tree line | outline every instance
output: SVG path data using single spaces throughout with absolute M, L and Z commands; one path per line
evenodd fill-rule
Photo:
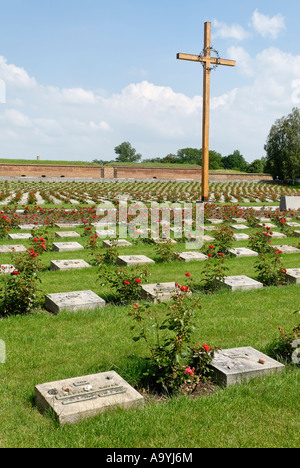
M 213 150 L 209 150 L 209 170 L 233 170 L 250 173 L 268 173 L 272 175 L 274 179 L 285 180 L 291 179 L 294 180 L 300 176 L 300 110 L 294 107 L 288 116 L 276 120 L 269 133 L 264 149 L 267 155 L 248 163 L 238 149 L 231 154 L 224 156 Z M 142 160 L 142 155 L 136 152 L 136 149 L 131 146 L 130 142 L 123 142 L 114 149 L 117 156 L 114 161 L 106 161 L 94 159 L 93 162 L 103 165 L 118 162 L 118 163 L 133 162 L 175 164 L 187 164 L 202 165 L 202 150 L 195 148 L 187 148 L 179 149 L 175 155 L 171 153 L 163 157 Z

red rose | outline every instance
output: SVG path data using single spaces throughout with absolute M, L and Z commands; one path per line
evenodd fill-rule
M 136 283 L 141 283 L 141 280 L 137 278 L 136 280 L 135 278 Z
M 125 286 L 126 285 L 130 285 L 130 282 L 126 281 L 124 281 Z
M 206 344 L 202 345 L 202 346 L 208 353 L 210 351 L 210 347 Z

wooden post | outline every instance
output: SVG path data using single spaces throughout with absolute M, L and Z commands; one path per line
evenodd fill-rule
M 202 135 L 202 201 L 208 201 L 209 197 L 209 132 L 210 110 L 210 80 L 211 64 L 215 67 L 219 65 L 231 66 L 235 66 L 236 62 L 233 60 L 221 59 L 218 57 L 211 57 L 211 50 L 215 50 L 211 46 L 211 23 L 207 21 L 204 25 L 204 49 L 203 56 L 199 55 L 199 56 L 196 55 L 177 53 L 177 59 L 199 62 L 203 64 L 204 71 L 203 80 L 203 112 Z

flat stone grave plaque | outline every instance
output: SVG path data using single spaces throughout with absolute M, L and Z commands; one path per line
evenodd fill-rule
M 22 245 L 0 245 L 0 253 L 4 253 L 19 252 L 26 252 L 27 249 Z
M 73 292 L 61 293 L 50 294 L 45 297 L 45 307 L 49 312 L 57 313 L 63 310 L 73 311 L 82 310 L 91 310 L 97 308 L 102 308 L 106 305 L 105 301 L 92 291 L 88 290 L 86 291 L 77 291 Z
M 198 261 L 202 261 L 207 259 L 208 258 L 205 254 L 195 251 L 193 252 L 182 252 L 178 254 L 180 260 L 185 261 L 183 262 Z
M 300 228 L 300 224 L 296 222 L 287 222 L 286 225 L 290 227 Z
M 275 228 L 277 226 L 272 223 L 265 222 L 267 223 L 259 223 L 259 227 L 260 226 L 264 228 L 269 228 L 267 227 L 271 228 Z
M 15 234 L 8 234 L 8 238 L 12 240 L 27 240 L 32 238 L 32 235 L 28 233 L 19 233 Z
M 176 240 L 175 240 L 171 238 L 153 238 L 151 239 L 155 242 L 153 243 L 160 244 L 166 243 L 168 242 L 172 244 L 176 244 L 177 243 Z
M 63 231 L 59 232 L 55 232 L 55 236 L 60 238 L 71 237 L 80 237 L 80 234 L 76 233 L 78 232 L 72 231 Z
M 258 256 L 258 253 L 250 249 L 246 248 L 233 248 L 227 250 L 233 255 L 237 257 L 243 257 Z
M 273 238 L 285 238 L 288 237 L 284 234 L 280 232 L 269 231 L 269 233 L 272 237 Z
M 53 243 L 52 246 L 52 250 L 54 251 L 63 252 L 81 250 L 85 248 L 80 244 L 76 242 L 62 242 L 60 243 Z
M 294 233 L 297 237 L 300 237 L 300 230 L 298 231 L 299 230 L 295 230 Z
M 230 227 L 233 229 L 238 230 L 249 229 L 249 226 L 248 226 L 244 224 L 240 223 L 241 224 L 232 224 Z
M 124 239 L 117 239 L 119 240 L 115 240 L 117 247 L 127 247 L 134 245 L 128 241 Z M 112 247 L 113 243 L 113 241 L 108 240 L 104 240 L 102 246 L 105 248 Z
M 130 266 L 133 265 L 143 265 L 152 263 L 156 263 L 154 261 L 146 256 L 142 255 L 130 255 L 128 256 L 119 256 L 117 259 L 117 264 L 120 265 Z
M 98 237 L 103 239 L 108 237 L 115 238 L 116 236 L 116 231 L 114 230 L 96 230 L 95 232 Z
M 111 408 L 120 407 L 125 409 L 144 404 L 144 398 L 119 375 L 114 371 L 111 371 L 102 373 L 79 377 L 47 383 L 35 386 L 35 404 L 42 413 L 50 409 L 52 409 L 56 415 L 60 424 L 73 424 L 87 418 L 96 416 Z
M 250 236 L 244 233 L 235 233 L 234 235 L 234 239 L 237 241 L 248 240 Z
M 245 218 L 232 218 L 232 220 L 236 223 L 245 223 Z
M 55 223 L 55 227 L 62 229 L 66 229 L 75 228 L 80 226 L 83 224 L 77 223 L 57 223 L 56 225 Z
M 202 237 L 200 238 L 203 239 L 204 242 L 211 242 L 215 240 L 215 238 L 211 236 L 207 235 L 205 235 Z M 197 240 L 196 238 L 193 239 Z
M 8 264 L 1 264 L 0 267 L 0 275 L 11 274 L 15 269 L 16 268 L 12 265 Z
M 26 224 L 22 225 L 18 225 L 19 229 L 24 230 L 30 230 L 35 229 L 43 226 L 41 225 L 29 224 Z
M 61 271 L 77 269 L 89 268 L 92 266 L 82 259 L 75 259 L 73 260 L 52 260 L 50 266 L 50 270 L 53 271 Z
M 211 367 L 214 375 L 213 378 L 219 385 L 228 386 L 245 381 L 248 381 L 254 377 L 262 377 L 277 372 L 284 372 L 285 366 L 275 360 L 251 347 L 241 347 L 239 348 L 225 349 L 216 352 Z
M 297 248 L 289 245 L 273 245 L 272 247 L 276 250 L 278 250 L 282 252 L 283 253 L 300 253 L 300 249 Z
M 218 228 L 215 226 L 204 226 L 204 230 L 207 231 L 214 231 Z
M 287 269 L 286 272 L 286 279 L 288 283 L 296 284 L 300 284 L 300 268 L 294 268 L 290 269 Z
M 245 290 L 258 289 L 263 288 L 263 284 L 255 280 L 244 275 L 239 275 L 241 276 L 229 276 L 225 277 L 224 282 L 220 280 L 219 281 L 223 287 L 230 289 L 233 291 L 240 290 Z
M 155 303 L 160 302 L 168 301 L 172 300 L 172 298 L 178 294 L 182 294 L 183 293 L 179 287 L 176 287 L 175 282 L 170 282 L 168 283 L 164 283 L 148 284 L 142 285 L 142 298 L 150 300 Z M 189 296 L 192 292 L 188 292 Z
M 224 220 L 222 219 L 213 218 L 209 218 L 208 221 L 212 224 L 222 224 Z

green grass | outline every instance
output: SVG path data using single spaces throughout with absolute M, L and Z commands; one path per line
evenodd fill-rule
M 42 415 L 34 405 L 34 386 L 42 383 L 115 369 L 131 385 L 138 386 L 147 352 L 144 342 L 133 342 L 134 332 L 130 330 L 132 319 L 128 316 L 129 308 L 108 304 L 105 308 L 92 311 L 64 312 L 57 315 L 49 314 L 42 308 L 30 315 L 0 319 L 0 337 L 6 344 L 6 364 L 0 364 L 0 448 L 44 447 L 85 448 L 99 447 L 108 448 L 123 448 L 262 447 L 281 447 L 290 448 L 299 446 L 299 368 L 287 365 L 285 372 L 225 389 L 217 388 L 213 394 L 192 399 L 185 396 L 170 399 L 163 402 L 147 402 L 144 408 L 111 411 L 73 426 L 60 427 L 50 414 Z M 223 290 L 212 296 L 201 296 L 202 309 L 195 318 L 196 327 L 192 339 L 193 343 L 205 343 L 225 349 L 230 347 L 251 346 L 263 352 L 278 335 L 278 326 L 289 331 L 297 324 L 294 312 L 299 306 L 299 284 L 280 287 L 270 287 L 259 290 L 230 292 Z M 78 271 L 48 272 L 51 259 L 89 258 L 89 251 L 76 252 L 43 254 L 44 270 L 41 275 L 44 294 L 77 290 L 91 289 L 105 299 L 111 298 L 110 286 L 102 286 L 98 279 L 96 267 Z M 150 266 L 150 282 L 176 281 L 186 285 L 186 271 L 195 276 L 205 267 L 205 262 L 192 262 L 185 264 L 177 261 L 169 264 L 157 263 Z M 255 279 L 254 258 L 227 259 L 230 275 L 245 274 Z M 120 248 L 120 254 L 143 254 L 157 260 L 155 246 L 139 243 L 138 247 Z M 299 254 L 289 254 L 283 256 L 285 268 L 299 267 Z M 11 263 L 10 255 L 1 255 L 1 263 Z M 295 238 L 286 238 L 284 243 L 295 245 Z M 247 246 L 247 241 L 235 242 L 234 246 Z M 185 244 L 180 243 L 175 250 L 185 250 Z M 163 314 L 169 304 L 159 305 Z M 22 241 L 22 245 L 30 246 L 30 241 Z M 86 239 L 82 237 L 79 242 L 85 245 Z M 77 232 L 82 233 L 84 228 L 76 228 Z M 17 243 L 13 241 L 2 241 L 6 244 Z

